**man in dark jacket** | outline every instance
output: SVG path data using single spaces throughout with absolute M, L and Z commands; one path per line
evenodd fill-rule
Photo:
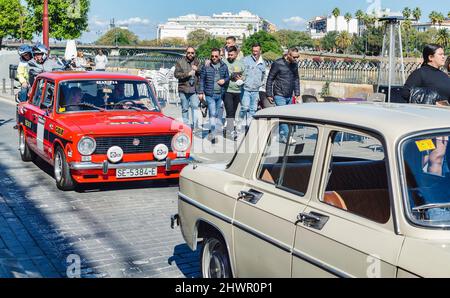
M 213 49 L 211 53 L 211 62 L 203 67 L 200 74 L 199 93 L 199 97 L 201 101 L 205 101 L 207 102 L 210 121 L 210 134 L 208 138 L 213 144 L 217 142 L 216 136 L 221 125 L 221 119 L 218 119 L 219 114 L 222 104 L 224 94 L 228 86 L 230 80 L 228 68 L 222 60 L 221 62 L 220 49 Z
M 272 66 L 268 76 L 266 88 L 267 98 L 271 103 L 275 102 L 276 106 L 283 106 L 291 104 L 293 95 L 295 94 L 296 102 L 299 102 L 300 98 L 300 83 L 298 66 L 299 52 L 297 48 L 290 48 L 286 56 L 275 61 Z M 280 139 L 283 141 L 287 141 L 288 133 L 289 133 L 287 125 L 280 125 Z
M 186 56 L 177 62 L 174 75 L 179 81 L 178 86 L 179 93 L 181 102 L 183 122 L 187 125 L 190 125 L 195 131 L 198 130 L 198 112 L 199 100 L 197 94 L 198 85 L 200 73 L 199 67 L 200 63 L 196 56 L 196 50 L 192 47 L 188 47 L 186 50 Z M 192 123 L 189 119 L 189 110 L 192 110 Z

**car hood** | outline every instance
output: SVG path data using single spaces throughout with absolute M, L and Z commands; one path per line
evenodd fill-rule
M 80 133 L 90 135 L 127 135 L 131 134 L 135 135 L 146 134 L 153 134 L 176 133 L 180 131 L 185 131 L 186 133 L 189 129 L 183 124 L 175 120 L 160 113 L 147 113 L 139 112 L 126 114 L 118 112 L 101 112 L 97 113 L 90 113 L 68 114 L 61 117 L 60 120 L 68 124 L 70 123 L 72 127 L 78 127 Z

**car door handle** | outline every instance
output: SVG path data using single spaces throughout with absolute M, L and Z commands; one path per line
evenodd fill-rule
M 248 191 L 242 191 L 239 193 L 238 200 L 239 200 L 252 204 L 256 205 L 260 200 L 263 196 L 263 193 L 254 190 L 250 190 Z
M 322 230 L 324 226 L 325 226 L 329 219 L 329 217 L 318 213 L 312 212 L 310 213 L 303 213 L 299 214 L 297 223 L 302 223 L 304 226 L 319 230 Z

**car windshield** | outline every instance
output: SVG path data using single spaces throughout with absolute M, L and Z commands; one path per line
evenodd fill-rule
M 450 150 L 448 143 L 450 137 L 450 133 L 441 133 L 443 134 L 426 135 L 413 138 L 406 141 L 402 147 L 405 171 L 404 179 L 407 186 L 407 198 L 406 203 L 408 216 L 414 223 L 422 226 L 446 228 L 450 228 Z
M 160 110 L 155 97 L 148 83 L 143 81 L 118 80 L 114 81 L 94 80 L 85 80 L 81 81 L 68 81 L 60 83 L 59 90 L 58 113 L 64 113 L 69 112 L 122 110 L 143 111 L 152 111 L 159 112 Z

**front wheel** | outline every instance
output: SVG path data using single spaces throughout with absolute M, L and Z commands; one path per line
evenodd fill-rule
M 73 191 L 76 187 L 76 183 L 73 179 L 70 172 L 70 168 L 67 162 L 64 152 L 61 147 L 57 147 L 55 151 L 54 166 L 54 175 L 58 189 L 65 191 Z
M 222 238 L 216 235 L 212 235 L 204 239 L 201 255 L 201 264 L 202 274 L 203 278 L 215 279 L 220 278 L 231 278 L 232 274 L 231 269 L 227 248 Z

